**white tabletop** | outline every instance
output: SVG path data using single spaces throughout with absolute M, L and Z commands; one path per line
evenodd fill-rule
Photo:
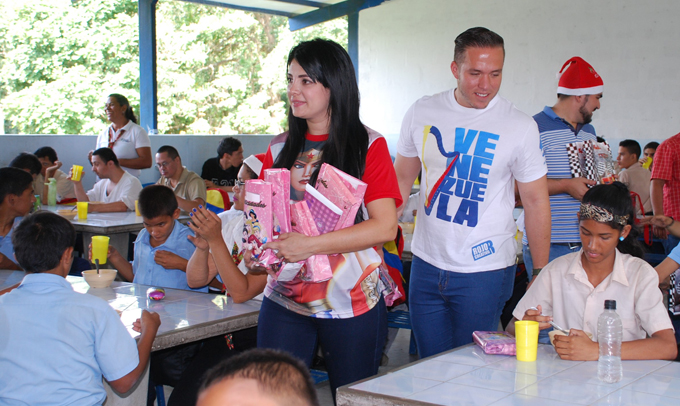
M 137 216 L 134 211 L 128 211 L 124 212 L 96 213 L 88 213 L 87 219 L 81 221 L 77 216 L 71 221 L 77 231 L 85 231 L 103 234 L 138 231 L 143 228 L 143 220 L 141 216 Z M 43 205 L 42 210 L 50 211 L 55 213 L 61 209 L 73 209 L 75 206 L 67 205 L 63 205 L 51 206 Z M 190 217 L 183 212 L 180 216 L 180 222 L 185 223 Z
M 110 288 L 96 289 L 91 287 L 80 277 L 69 276 L 65 279 L 71 283 L 74 291 L 94 295 L 107 301 L 115 309 L 123 312 L 120 319 L 134 338 L 140 334 L 131 329 L 133 322 L 140 317 L 142 309 L 156 312 L 160 315 L 161 323 L 152 350 L 158 350 L 251 327 L 256 326 L 261 304 L 260 300 L 251 300 L 241 304 L 235 304 L 231 298 L 221 294 L 213 294 L 165 288 L 166 296 L 162 301 L 154 301 L 147 299 L 146 291 L 150 286 L 124 282 L 113 282 Z M 0 290 L 20 282 L 23 278 L 25 272 L 0 270 Z
M 469 345 L 416 362 L 383 375 L 338 388 L 337 405 L 483 405 L 504 406 L 527 405 L 545 406 L 556 405 L 680 405 L 680 363 L 665 361 L 623 361 L 623 380 L 615 384 L 606 384 L 597 379 L 597 362 L 581 362 L 561 360 L 551 345 L 540 345 L 536 362 L 519 362 L 514 356 L 486 355 L 477 345 Z

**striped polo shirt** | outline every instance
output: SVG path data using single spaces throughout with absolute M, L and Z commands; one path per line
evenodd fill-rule
M 539 128 L 541 145 L 548 168 L 547 179 L 553 179 L 572 178 L 566 147 L 567 143 L 590 140 L 596 140 L 596 133 L 594 127 L 589 124 L 578 126 L 576 130 L 568 123 L 554 113 L 550 106 L 546 106 L 543 111 L 533 117 Z M 580 208 L 580 201 L 565 193 L 550 196 L 551 218 L 551 243 L 559 243 L 580 242 L 577 214 Z M 522 243 L 527 244 L 526 236 Z

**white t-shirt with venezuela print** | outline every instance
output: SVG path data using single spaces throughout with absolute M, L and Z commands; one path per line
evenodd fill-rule
M 328 281 L 317 283 L 305 282 L 296 277 L 291 282 L 277 282 L 270 276 L 264 293 L 269 299 L 290 310 L 303 315 L 320 318 L 347 318 L 361 315 L 374 307 L 380 299 L 379 276 L 378 268 L 382 263 L 382 259 L 374 249 L 370 248 L 356 253 L 344 253 L 328 256 L 334 276 Z M 385 139 L 375 131 L 368 128 L 369 144 L 364 173 L 362 180 L 367 183 L 367 190 L 364 197 L 364 204 L 383 198 L 394 198 L 397 206 L 401 205 L 401 198 L 394 170 Z M 320 165 L 320 152 L 327 136 L 316 136 L 307 134 L 305 147 L 291 169 L 291 200 L 301 200 L 304 195 L 294 192 L 306 183 L 308 178 Z M 283 147 L 289 133 L 284 133 L 275 137 L 271 142 L 263 162 L 263 170 L 270 168 Z
M 431 96 L 423 97 L 411 106 L 404 118 L 397 150 L 403 157 L 418 157 L 422 164 L 421 191 L 411 252 L 427 262 L 441 269 L 464 273 L 487 271 L 504 268 L 515 263 L 516 254 L 515 229 L 512 213 L 514 206 L 514 180 L 525 183 L 539 179 L 548 172 L 540 147 L 538 130 L 535 121 L 504 98 L 496 96 L 485 109 L 466 108 L 455 102 L 454 89 Z

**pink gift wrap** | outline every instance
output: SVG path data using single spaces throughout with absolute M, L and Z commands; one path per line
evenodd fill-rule
M 307 183 L 304 200 L 308 205 L 317 229 L 320 234 L 324 234 L 335 230 L 335 228 L 340 218 L 343 213 L 341 209 L 331 202 L 317 190 L 308 184 Z
M 292 226 L 292 230 L 301 234 L 308 236 L 316 236 L 320 235 L 307 202 L 303 200 L 293 204 L 290 209 Z M 313 255 L 303 262 L 307 265 L 301 269 L 300 280 L 311 282 L 322 282 L 331 279 L 333 275 L 329 260 L 327 255 Z
M 335 228 L 337 230 L 354 225 L 355 218 L 358 210 L 360 209 L 367 186 L 365 182 L 361 181 L 330 165 L 324 163 L 319 170 L 319 174 L 317 178 L 316 189 L 323 195 L 340 208 L 343 212 Z
M 265 169 L 264 180 L 272 184 L 273 229 L 272 237 L 276 238 L 280 233 L 287 233 L 291 231 L 290 204 L 290 173 L 288 169 L 277 168 L 275 169 Z
M 473 331 L 473 341 L 482 348 L 486 354 L 512 355 L 516 355 L 516 344 L 515 337 L 506 332 L 496 331 Z
M 268 267 L 271 263 L 273 257 L 274 261 L 278 260 L 272 251 L 263 252 L 262 246 L 272 240 L 272 225 L 273 221 L 272 202 L 272 187 L 271 183 L 260 180 L 247 180 L 245 186 L 244 211 L 244 228 L 243 247 L 251 252 L 255 260 L 257 265 Z

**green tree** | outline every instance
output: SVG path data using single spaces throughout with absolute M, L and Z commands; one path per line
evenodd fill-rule
M 19 133 L 65 134 L 91 134 L 100 132 L 107 124 L 102 111 L 105 95 L 116 92 L 126 95 L 137 112 L 139 101 L 139 71 L 137 2 L 132 0 L 26 0 L 0 3 L 0 11 L 5 17 L 0 22 L 0 117 L 5 116 L 5 131 Z M 159 130 L 164 133 L 204 134 L 277 133 L 284 128 L 286 110 L 285 59 L 290 48 L 298 41 L 319 36 L 335 40 L 346 46 L 346 19 L 339 19 L 292 33 L 288 30 L 286 18 L 169 0 L 162 0 L 157 5 L 157 45 Z

